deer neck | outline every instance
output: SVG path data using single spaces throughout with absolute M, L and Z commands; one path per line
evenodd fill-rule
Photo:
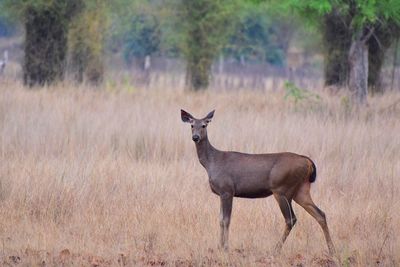
M 209 141 L 207 135 L 206 137 L 199 142 L 200 143 L 196 143 L 196 147 L 197 153 L 199 160 L 203 167 L 207 169 L 210 165 L 214 158 L 217 150 L 211 145 Z

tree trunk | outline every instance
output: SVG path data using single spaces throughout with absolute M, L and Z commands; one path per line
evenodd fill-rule
M 343 17 L 335 10 L 328 14 L 324 18 L 323 30 L 324 54 L 324 78 L 326 86 L 333 86 L 342 87 L 346 85 L 349 74 L 348 56 L 351 43 L 351 33 L 349 30 L 347 25 L 350 18 Z
M 50 84 L 63 79 L 66 64 L 67 42 L 67 26 L 65 20 L 56 13 L 48 9 L 40 10 L 30 8 L 26 13 L 26 17 L 25 28 L 26 32 L 25 41 L 25 54 L 23 68 L 23 72 L 24 84 L 30 86 Z
M 365 42 L 362 38 L 356 38 L 352 42 L 349 54 L 349 64 L 350 68 L 349 83 L 349 88 L 353 95 L 353 99 L 355 103 L 362 105 L 366 104 L 367 99 L 368 77 L 368 48 Z
M 357 9 L 356 1 L 349 1 L 349 11 L 348 15 L 344 16 L 337 10 L 333 9 L 329 14 L 325 15 L 322 29 L 324 45 L 324 55 L 325 67 L 324 71 L 325 81 L 325 85 L 330 86 L 330 85 L 341 86 L 347 83 L 349 75 L 348 55 L 352 41 L 352 33 L 349 27 Z M 368 83 L 372 92 L 382 92 L 383 90 L 380 76 L 385 54 L 387 50 L 395 39 L 400 36 L 400 27 L 394 22 L 390 20 L 383 24 L 379 20 L 374 26 L 374 35 L 367 41 L 369 58 L 369 68 Z
M 369 69 L 368 82 L 371 93 L 382 93 L 383 91 L 381 76 L 381 70 L 383 65 L 385 54 L 385 53 L 387 49 L 386 47 L 381 47 L 381 46 L 378 42 L 378 41 L 373 38 L 370 38 L 375 40 L 369 42 L 368 44 L 369 64 Z
M 78 83 L 82 83 L 85 80 L 93 85 L 97 85 L 101 83 L 103 79 L 104 73 L 103 59 L 101 54 L 94 52 L 90 44 L 86 43 L 90 37 L 84 40 L 84 36 L 79 35 L 77 36 L 73 35 L 74 43 L 71 47 L 71 67 L 75 79 Z
M 79 15 L 71 22 L 69 39 L 71 59 L 71 68 L 74 73 L 74 77 L 79 84 L 85 80 L 93 85 L 97 85 L 101 83 L 104 75 L 103 52 L 105 26 L 104 11 L 104 4 L 99 4 L 96 9 L 81 7 Z
M 224 55 L 221 53 L 219 57 L 218 66 L 218 72 L 220 75 L 224 73 L 224 66 L 225 62 Z
M 185 0 L 180 3 L 180 12 L 182 15 L 182 21 L 184 37 L 182 45 L 182 51 L 186 61 L 186 88 L 194 90 L 204 90 L 209 86 L 211 74 L 211 68 L 215 58 L 229 37 L 229 33 L 234 23 L 231 23 L 233 18 L 233 11 L 236 4 L 230 3 L 236 1 L 206 0 Z
M 395 23 L 390 21 L 383 25 L 379 23 L 376 27 L 373 36 L 367 41 L 369 52 L 369 73 L 368 80 L 369 88 L 372 93 L 383 93 L 384 88 L 382 82 L 381 76 L 381 72 L 385 57 L 386 53 L 395 40 L 400 36 L 400 27 Z
M 83 44 L 83 39 L 82 41 L 83 36 L 81 35 L 72 34 L 70 40 L 73 39 L 73 43 L 70 48 L 70 53 L 71 61 L 70 63 L 73 74 L 74 80 L 81 84 L 84 80 L 84 75 L 87 65 L 87 52 L 84 52 L 85 48 Z
M 103 59 L 101 55 L 95 55 L 91 54 L 92 59 L 91 57 L 90 63 L 87 67 L 86 72 L 87 80 L 93 85 L 98 85 L 102 83 L 103 82 L 104 74 L 104 68 Z
M 206 90 L 209 85 L 211 69 L 211 60 L 207 60 L 203 58 L 203 59 L 199 60 L 195 60 L 187 62 L 186 71 L 186 87 L 190 90 L 198 91 L 201 90 Z
M 398 47 L 399 43 L 399 38 L 396 38 L 396 42 L 394 46 L 393 64 L 392 66 L 391 81 L 390 90 L 393 91 L 394 84 L 394 80 L 396 72 L 397 60 Z

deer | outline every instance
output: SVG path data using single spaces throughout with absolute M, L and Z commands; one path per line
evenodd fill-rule
M 215 109 L 202 119 L 196 119 L 189 113 L 181 109 L 181 121 L 191 124 L 192 139 L 195 145 L 199 162 L 205 169 L 208 175 L 211 191 L 220 197 L 220 238 L 219 247 L 228 252 L 228 236 L 234 197 L 241 198 L 265 198 L 273 195 L 285 220 L 285 227 L 283 235 L 275 247 L 275 252 L 279 254 L 284 243 L 295 224 L 297 220 L 292 207 L 292 199 L 307 211 L 318 223 L 323 231 L 330 255 L 335 255 L 335 248 L 329 232 L 325 213 L 314 204 L 310 193 L 311 183 L 316 181 L 317 172 L 316 165 L 309 157 L 289 152 L 262 154 L 249 154 L 231 151 L 221 151 L 212 146 L 208 139 L 207 128 L 213 117 Z

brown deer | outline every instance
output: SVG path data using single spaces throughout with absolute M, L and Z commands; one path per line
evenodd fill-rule
M 330 236 L 325 215 L 314 203 L 310 194 L 310 186 L 316 179 L 316 166 L 310 158 L 289 152 L 268 154 L 248 154 L 236 152 L 218 150 L 210 144 L 207 134 L 207 127 L 214 115 L 214 110 L 202 119 L 197 119 L 182 109 L 181 116 L 182 121 L 191 124 L 192 132 L 192 139 L 195 143 L 198 157 L 201 164 L 207 171 L 212 192 L 220 196 L 220 226 L 221 230 L 220 241 L 220 247 L 228 251 L 228 233 L 232 209 L 233 197 L 248 198 L 262 198 L 273 195 L 278 203 L 281 211 L 285 219 L 286 225 L 283 236 L 276 246 L 276 252 L 280 251 L 286 239 L 296 222 L 296 217 L 292 208 L 292 199 L 301 206 L 312 216 L 317 220 L 323 230 L 330 254 L 335 254 L 335 249 Z

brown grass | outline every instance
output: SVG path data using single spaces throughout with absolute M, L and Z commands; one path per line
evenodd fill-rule
M 215 107 L 215 117 L 209 128 L 210 141 L 218 148 L 252 153 L 290 151 L 308 155 L 314 159 L 318 168 L 317 182 L 312 186 L 312 194 L 315 201 L 326 213 L 338 254 L 337 262 L 345 266 L 395 266 L 400 264 L 400 185 L 400 138 L 399 107 L 389 107 L 400 95 L 393 93 L 369 99 L 370 106 L 362 111 L 352 109 L 345 96 L 331 96 L 321 92 L 322 100 L 314 102 L 306 100 L 296 105 L 283 98 L 283 92 L 262 92 L 250 91 L 187 93 L 177 90 L 101 90 L 67 85 L 40 90 L 27 90 L 13 82 L 6 82 L 0 91 L 0 175 L 1 189 L 0 212 L 0 235 L 2 243 L 0 265 L 85 265 L 115 266 L 138 265 L 197 266 L 201 265 L 262 266 L 329 266 L 334 264 L 329 258 L 322 232 L 317 223 L 299 206 L 293 206 L 299 221 L 288 239 L 280 256 L 272 256 L 272 250 L 284 227 L 284 220 L 273 198 L 255 200 L 235 199 L 230 238 L 231 252 L 227 255 L 217 250 L 219 201 L 209 188 L 206 173 L 197 160 L 188 125 L 181 123 L 179 109 L 183 108 L 200 117 Z

